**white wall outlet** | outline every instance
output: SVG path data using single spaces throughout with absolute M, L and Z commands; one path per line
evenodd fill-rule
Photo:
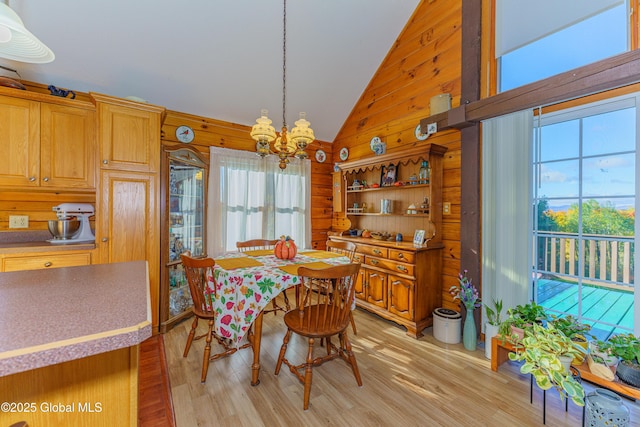
M 9 228 L 28 228 L 29 224 L 29 217 L 26 215 L 10 215 L 9 218 Z
M 451 213 L 451 206 L 450 202 L 444 202 L 443 205 L 443 214 L 446 215 L 450 215 Z

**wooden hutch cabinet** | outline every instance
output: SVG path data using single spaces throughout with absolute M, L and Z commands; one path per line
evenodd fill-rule
M 339 163 L 341 181 L 334 175 L 334 215 L 338 221 L 350 226 L 350 230 L 345 230 L 329 239 L 353 241 L 357 246 L 356 261 L 362 262 L 362 266 L 356 287 L 357 306 L 406 327 L 408 336 L 421 338 L 423 329 L 433 324 L 432 312 L 441 305 L 442 246 L 441 239 L 442 215 L 442 157 L 446 151 L 445 147 L 431 144 L 395 153 L 391 153 L 369 158 Z M 426 244 L 413 244 L 416 230 L 425 230 Z M 427 162 L 429 170 L 428 178 L 420 179 L 420 169 Z M 373 233 L 373 237 L 368 237 L 367 231 Z M 402 235 L 402 240 L 397 240 L 398 234 Z

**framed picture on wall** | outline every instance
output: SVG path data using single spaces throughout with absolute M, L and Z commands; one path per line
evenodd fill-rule
M 380 186 L 392 186 L 396 183 L 398 175 L 397 176 L 398 169 L 398 165 L 390 164 L 382 167 L 381 174 L 381 179 Z
M 425 234 L 425 230 L 415 230 L 413 241 L 413 244 L 416 245 L 422 245 L 424 241 Z

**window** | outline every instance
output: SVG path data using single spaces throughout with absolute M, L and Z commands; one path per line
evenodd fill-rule
M 568 1 L 546 0 L 531 2 L 508 0 L 496 0 L 495 36 L 495 55 L 498 62 L 498 91 L 502 92 L 622 53 L 631 49 L 630 11 L 637 0 L 590 0 L 578 3 Z
M 310 239 L 310 216 L 308 211 L 310 196 L 310 162 L 293 159 L 284 171 L 280 170 L 277 159 L 270 156 L 263 159 L 251 152 L 211 147 L 211 165 L 209 187 L 209 221 L 211 232 L 208 251 L 213 255 L 236 250 L 236 242 L 258 238 L 274 239 L 289 234 L 300 248 L 306 247 Z
M 634 332 L 634 303 L 638 297 L 634 294 L 635 239 L 636 181 L 637 147 L 639 139 L 637 104 L 640 96 L 628 96 L 540 116 L 534 131 L 533 205 L 534 209 L 533 240 L 533 279 L 535 300 L 553 314 L 571 314 L 592 325 L 592 333 L 603 340 L 615 332 Z

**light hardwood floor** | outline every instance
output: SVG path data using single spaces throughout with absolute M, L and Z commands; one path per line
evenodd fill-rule
M 418 340 L 406 336 L 403 328 L 359 309 L 354 313 L 359 335 L 349 332 L 364 384 L 359 388 L 350 369 L 342 360 L 337 359 L 314 369 L 309 410 L 303 411 L 303 385 L 286 369 L 282 369 L 278 377 L 274 375 L 275 364 L 285 330 L 281 313 L 265 315 L 262 342 L 260 384 L 255 387 L 250 386 L 252 354 L 250 349 L 243 350 L 229 357 L 211 363 L 206 384 L 199 383 L 204 342 L 195 342 L 187 359 L 182 356 L 190 321 L 183 322 L 164 336 L 177 427 L 210 426 L 524 426 L 542 425 L 542 392 L 534 386 L 533 404 L 529 403 L 529 377 L 519 373 L 517 365 L 507 362 L 493 373 L 481 347 L 475 352 L 466 351 L 462 344 L 448 345 L 434 339 L 431 328 L 425 329 L 425 336 Z M 547 391 L 546 426 L 581 426 L 582 409 L 570 403 L 567 413 L 556 391 Z M 297 353 L 297 360 L 303 360 L 306 354 L 306 341 L 295 335 L 289 343 L 288 356 Z M 624 398 L 624 403 L 631 411 L 632 425 L 640 425 L 640 404 Z M 586 393 L 593 391 L 594 387 L 585 382 Z

